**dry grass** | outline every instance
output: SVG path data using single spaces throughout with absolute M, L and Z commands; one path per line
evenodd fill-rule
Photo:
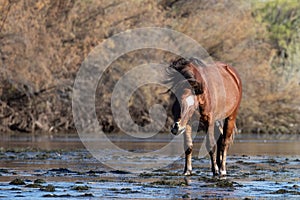
M 182 32 L 198 41 L 209 53 L 216 60 L 224 61 L 236 67 L 242 77 L 244 89 L 243 100 L 237 125 L 245 132 L 269 132 L 299 133 L 300 110 L 299 105 L 299 85 L 293 76 L 287 81 L 273 71 L 270 62 L 274 55 L 274 49 L 265 37 L 266 29 L 255 21 L 252 16 L 250 4 L 246 3 L 227 1 L 169 1 L 163 0 L 158 2 L 146 0 L 141 1 L 91 0 L 86 1 L 60 0 L 55 1 L 47 0 L 19 0 L 13 1 L 3 0 L 0 6 L 0 82 L 0 130 L 5 131 L 15 130 L 26 132 L 33 132 L 39 130 L 48 132 L 59 131 L 69 132 L 74 130 L 71 106 L 72 86 L 76 73 L 84 59 L 94 47 L 113 34 L 132 28 L 151 26 L 167 27 Z M 126 55 L 118 60 L 112 65 L 105 78 L 105 83 L 98 88 L 96 105 L 98 116 L 101 121 L 105 131 L 119 131 L 115 125 L 109 109 L 111 92 L 117 80 L 128 70 L 145 61 L 154 61 L 169 62 L 172 57 L 169 53 L 153 52 L 141 52 Z M 169 97 L 160 95 L 162 88 L 155 86 L 148 86 L 137 91 L 129 104 L 132 116 L 137 123 L 142 125 L 149 123 L 148 108 L 155 103 L 161 103 L 164 107 L 169 109 L 170 105 Z M 172 120 L 170 114 L 165 130 L 166 132 Z

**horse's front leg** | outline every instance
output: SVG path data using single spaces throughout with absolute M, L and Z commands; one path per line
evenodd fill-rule
M 206 147 L 209 152 L 209 153 L 211 160 L 211 168 L 214 175 L 218 175 L 219 173 L 219 168 L 217 162 L 217 149 L 215 136 L 214 129 L 214 124 L 212 123 L 210 123 L 208 127 L 207 135 L 206 146 Z
M 192 130 L 190 125 L 187 125 L 186 128 L 186 130 L 184 134 L 184 142 L 185 158 L 185 162 L 184 175 L 191 175 L 192 173 L 192 150 L 193 146 L 192 135 Z

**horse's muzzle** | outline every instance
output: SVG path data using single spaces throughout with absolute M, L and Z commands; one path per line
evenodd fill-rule
M 177 122 L 172 126 L 171 131 L 171 133 L 174 135 L 178 135 L 182 134 L 185 130 L 185 127 L 180 127 L 179 122 Z

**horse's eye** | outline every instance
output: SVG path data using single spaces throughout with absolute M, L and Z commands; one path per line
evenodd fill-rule
M 194 91 L 195 95 L 198 95 L 203 93 L 203 91 L 201 89 L 197 88 L 195 88 Z
M 194 84 L 193 87 L 195 95 L 199 95 L 203 93 L 203 89 L 202 84 L 197 82 L 197 83 Z

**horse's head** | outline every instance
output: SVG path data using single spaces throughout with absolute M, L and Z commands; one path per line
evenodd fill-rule
M 176 60 L 169 66 L 179 72 L 179 75 L 185 79 L 177 82 L 175 78 L 174 83 L 176 90 L 176 95 L 177 99 L 173 106 L 172 110 L 174 118 L 174 123 L 171 128 L 171 134 L 178 135 L 184 132 L 187 124 L 194 113 L 196 109 L 198 109 L 199 104 L 196 96 L 203 94 L 204 83 L 199 71 L 195 66 L 205 66 L 201 61 L 194 59 L 187 60 L 183 58 L 179 58 L 181 59 Z M 173 77 L 176 77 L 176 75 L 173 74 Z
M 185 131 L 187 123 L 194 113 L 195 111 L 198 107 L 198 102 L 196 98 L 196 95 L 189 89 L 185 89 L 182 95 L 179 100 L 176 101 L 173 106 L 173 111 L 174 119 L 175 123 L 172 125 L 171 129 L 171 133 L 175 135 L 177 135 L 181 134 Z

